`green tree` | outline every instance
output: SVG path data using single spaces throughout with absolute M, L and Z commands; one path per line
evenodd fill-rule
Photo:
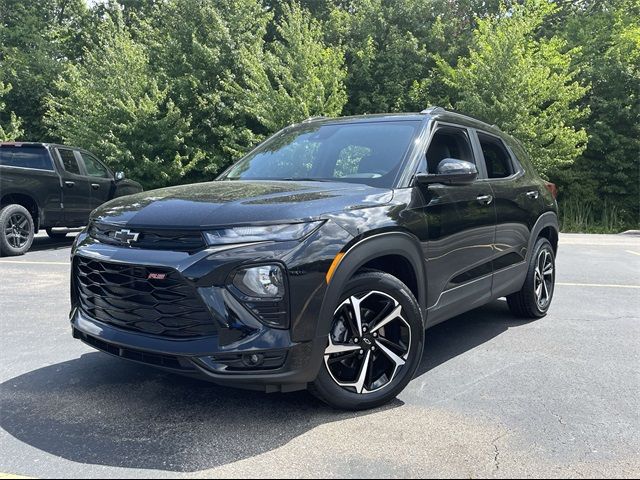
M 545 18 L 556 10 L 555 6 L 542 0 L 530 0 L 501 11 L 499 15 L 480 19 L 474 33 L 469 55 L 458 59 L 457 65 L 453 66 L 440 57 L 435 56 L 440 71 L 434 82 L 443 82 L 455 93 L 444 101 L 455 109 L 496 124 L 519 139 L 531 155 L 537 169 L 545 176 L 553 176 L 560 166 L 570 164 L 585 148 L 587 137 L 585 130 L 576 126 L 588 112 L 588 108 L 577 105 L 589 89 L 577 82 L 578 68 L 571 65 L 571 59 L 579 49 L 569 49 L 560 37 L 541 38 L 537 35 Z M 424 95 L 424 104 L 431 103 L 430 86 L 433 80 L 421 81 L 419 89 Z
M 51 93 L 56 79 L 64 67 L 65 61 L 77 61 L 85 44 L 88 29 L 85 23 L 88 10 L 85 0 L 0 0 L 0 80 L 13 86 L 5 98 L 8 109 L 22 119 L 26 139 L 35 141 L 56 140 L 49 135 L 42 118 L 46 110 L 46 97 Z
M 309 16 L 309 12 L 295 3 L 281 5 L 283 12 L 275 28 L 276 36 L 272 42 L 263 44 L 259 50 L 243 48 L 240 53 L 239 62 L 241 69 L 234 80 L 227 83 L 227 91 L 237 98 L 238 114 L 246 118 L 246 124 L 256 140 L 285 126 L 312 116 L 324 115 L 329 116 L 339 115 L 347 99 L 344 83 L 345 73 L 342 48 L 327 46 L 323 41 L 322 24 Z
M 590 106 L 590 115 L 581 122 L 589 136 L 588 146 L 572 168 L 563 170 L 561 178 L 564 200 L 585 203 L 592 205 L 595 218 L 601 218 L 605 208 L 616 208 L 624 223 L 636 228 L 640 224 L 640 3 L 632 0 L 601 0 L 584 9 L 574 11 L 560 28 L 570 45 L 580 45 L 581 49 L 572 61 L 581 68 L 581 77 L 593 86 L 583 103 Z
M 45 120 L 51 131 L 65 142 L 91 149 L 115 169 L 123 168 L 147 187 L 151 187 L 177 183 L 203 157 L 204 153 L 188 145 L 192 135 L 189 116 L 185 117 L 168 95 L 167 89 L 160 86 L 154 77 L 144 47 L 134 42 L 119 20 L 108 17 L 100 25 L 97 33 L 98 43 L 84 52 L 83 63 L 69 63 L 56 82 L 57 94 L 48 98 L 48 110 Z
M 6 116 L 5 111 L 6 106 L 3 100 L 4 96 L 11 90 L 11 85 L 5 85 L 0 81 L 0 141 L 11 141 L 15 140 L 23 134 L 21 127 L 21 120 L 16 116 L 14 112 L 9 112 L 7 122 L 2 121 L 2 116 Z

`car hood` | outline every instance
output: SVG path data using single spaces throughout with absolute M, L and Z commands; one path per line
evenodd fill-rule
M 288 221 L 300 221 L 318 218 L 325 214 L 341 212 L 347 209 L 365 208 L 390 202 L 393 196 L 392 190 L 376 188 L 365 185 L 337 182 L 247 181 L 215 181 L 211 182 L 171 187 L 139 193 L 115 199 L 101 206 L 92 213 L 92 220 L 107 223 L 133 227 L 196 228 L 255 223 L 276 223 Z

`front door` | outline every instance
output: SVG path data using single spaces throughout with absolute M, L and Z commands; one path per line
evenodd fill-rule
M 78 153 L 84 163 L 86 173 L 89 178 L 91 189 L 91 208 L 95 209 L 110 199 L 113 196 L 111 190 L 115 188 L 113 177 L 108 169 L 93 155 L 85 151 L 79 151 Z
M 428 146 L 422 169 L 436 174 L 438 164 L 445 158 L 455 158 L 475 163 L 480 173 L 479 180 L 467 185 L 453 185 L 435 184 L 414 186 L 419 189 L 422 204 L 418 209 L 423 217 L 427 232 L 423 242 L 424 255 L 427 261 L 428 323 L 433 324 L 485 303 L 491 295 L 492 257 L 496 217 L 491 186 L 481 180 L 485 171 L 475 157 L 470 140 L 470 133 L 466 128 L 441 124 L 436 126 Z

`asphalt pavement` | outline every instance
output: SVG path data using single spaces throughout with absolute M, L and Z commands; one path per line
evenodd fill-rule
M 548 315 L 539 321 L 522 321 L 512 317 L 502 299 L 428 330 L 425 354 L 416 377 L 396 401 L 383 408 L 363 413 L 340 413 L 321 404 L 307 393 L 266 394 L 230 389 L 157 371 L 100 353 L 71 338 L 68 322 L 69 240 L 55 242 L 39 234 L 31 252 L 20 258 L 0 258 L 0 476 L 112 478 L 139 477 L 582 477 L 640 477 L 640 235 L 562 235 L 557 263 L 558 276 L 554 302 Z

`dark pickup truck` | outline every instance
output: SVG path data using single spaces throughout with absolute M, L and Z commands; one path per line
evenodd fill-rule
M 83 149 L 47 143 L 7 142 L 0 144 L 0 253 L 4 255 L 21 255 L 30 249 L 35 233 L 44 228 L 51 238 L 63 238 L 67 232 L 53 231 L 56 227 L 73 228 L 86 225 L 91 211 L 110 199 L 143 191 L 141 185 L 134 181 L 125 179 L 122 172 L 114 173 L 91 153 Z

